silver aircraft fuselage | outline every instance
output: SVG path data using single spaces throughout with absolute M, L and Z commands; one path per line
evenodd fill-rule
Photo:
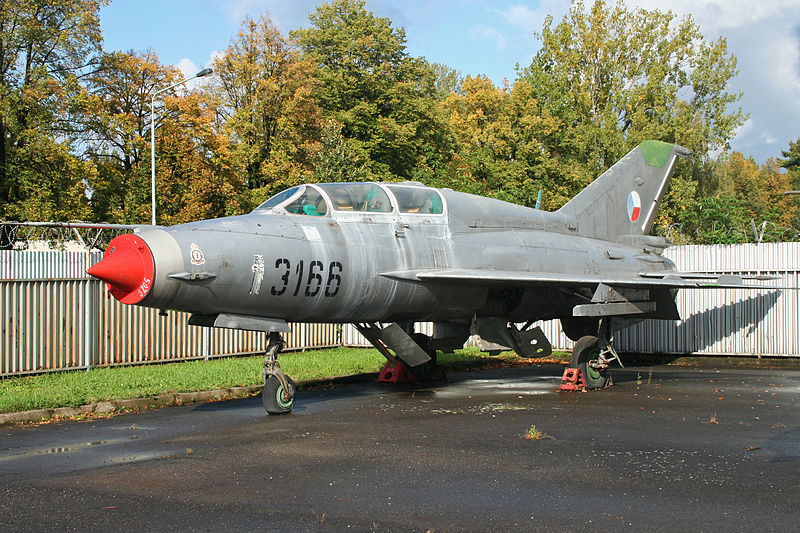
M 412 278 L 415 272 L 436 271 L 557 272 L 569 277 L 602 278 L 635 277 L 645 271 L 662 271 L 674 268 L 669 260 L 645 249 L 575 235 L 574 222 L 563 216 L 445 189 L 439 191 L 443 206 L 440 214 L 400 213 L 396 208 L 396 199 L 385 185 L 377 184 L 386 191 L 395 207 L 389 212 L 330 211 L 324 216 L 292 214 L 279 207 L 239 216 L 142 231 L 136 234 L 150 246 L 155 263 L 155 280 L 141 305 L 207 314 L 220 313 L 266 317 L 297 322 L 467 321 L 477 314 L 501 315 L 515 321 L 571 316 L 576 298 L 548 284 L 511 291 L 500 280 L 482 285 L 449 281 L 422 283 Z M 312 186 L 325 195 L 325 187 Z

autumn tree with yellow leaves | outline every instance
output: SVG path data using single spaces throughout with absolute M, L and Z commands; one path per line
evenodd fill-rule
M 158 221 L 164 225 L 246 212 L 277 191 L 304 182 L 410 179 L 532 206 L 541 190 L 544 209 L 555 210 L 641 141 L 653 138 L 689 147 L 696 157 L 679 165 L 655 225 L 681 242 L 742 242 L 753 240 L 753 227 L 759 225 L 766 240 L 795 237 L 787 225 L 798 222 L 797 200 L 781 194 L 800 183 L 798 143 L 792 143 L 782 159 L 761 164 L 729 150 L 730 139 L 746 117 L 727 85 L 736 72 L 736 60 L 722 39 L 707 41 L 691 17 L 678 19 L 670 12 L 629 8 L 622 2 L 575 0 L 562 20 L 546 19 L 538 35 L 542 45 L 528 66 L 519 67 L 517 80 L 496 87 L 486 76 L 462 77 L 456 70 L 408 54 L 405 31 L 366 9 L 364 0 L 330 0 L 309 15 L 309 26 L 284 35 L 266 14 L 244 20 L 229 45 L 212 63 L 216 75 L 195 87 L 180 86 L 158 97 L 155 108 Z M 161 64 L 154 51 L 103 52 L 97 12 L 106 0 L 20 0 L 0 3 L 0 217 L 35 220 L 88 218 L 105 222 L 147 223 L 150 216 L 150 104 L 153 93 L 182 79 L 176 68 Z

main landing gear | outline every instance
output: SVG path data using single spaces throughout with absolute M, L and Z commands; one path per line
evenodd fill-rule
M 357 323 L 354 327 L 387 359 L 387 363 L 380 375 L 378 382 L 394 383 L 410 381 L 429 381 L 435 379 L 440 379 L 444 376 L 437 364 L 437 354 L 431 338 L 424 334 L 413 332 L 413 323 L 392 323 L 385 327 L 377 323 Z
M 268 344 L 263 365 L 263 371 L 264 387 L 262 393 L 262 400 L 264 408 L 269 415 L 287 414 L 292 411 L 295 399 L 295 386 L 293 381 L 283 373 L 277 359 L 278 354 L 285 344 L 280 332 L 269 332 Z
M 574 346 L 571 361 L 571 367 L 579 369 L 584 377 L 586 387 L 591 389 L 604 388 L 611 385 L 611 379 L 607 372 L 611 362 L 616 360 L 622 368 L 621 361 L 610 340 L 604 340 L 610 338 L 609 334 L 610 326 L 605 319 L 600 324 L 599 330 L 600 336 L 587 335 L 580 338 Z

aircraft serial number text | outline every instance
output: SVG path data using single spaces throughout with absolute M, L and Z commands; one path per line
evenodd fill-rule
M 306 274 L 306 264 L 305 260 L 299 260 L 293 268 L 289 258 L 277 258 L 274 267 L 278 272 L 280 276 L 278 284 L 272 286 L 270 291 L 273 296 L 280 296 L 290 292 L 294 297 L 303 294 L 307 297 L 314 297 L 322 293 L 326 297 L 334 297 L 338 293 L 342 280 L 341 275 L 343 268 L 341 262 L 335 261 L 329 263 L 326 270 L 324 262 L 315 260 L 309 261 Z M 294 274 L 294 283 L 290 282 Z

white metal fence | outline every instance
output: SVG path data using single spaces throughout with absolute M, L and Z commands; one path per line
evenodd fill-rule
M 161 317 L 157 310 L 124 305 L 111 298 L 100 281 L 87 278 L 86 269 L 101 258 L 102 253 L 68 252 L 0 251 L 0 376 L 27 374 L 58 370 L 207 358 L 260 352 L 266 349 L 267 339 L 264 333 L 187 326 L 187 313 L 171 312 Z M 292 324 L 292 331 L 284 336 L 287 350 L 337 346 L 341 344 L 341 327 L 334 324 Z
M 87 277 L 84 270 L 100 259 L 101 253 L 63 252 L 0 251 L 0 376 L 103 366 L 206 358 L 260 352 L 266 348 L 266 334 L 189 326 L 186 313 L 171 312 L 164 318 L 157 310 L 126 306 L 109 297 L 101 282 Z M 646 353 L 800 356 L 800 322 L 797 290 L 683 290 L 677 296 L 683 322 L 647 321 L 618 333 L 616 344 L 620 351 Z M 797 287 L 800 275 L 800 243 L 765 243 L 758 245 L 706 246 L 683 246 L 668 249 L 664 254 L 675 261 L 679 270 L 721 273 L 769 273 L 782 278 L 773 284 Z M 368 343 L 351 325 L 319 324 L 292 324 L 292 332 L 286 335 L 287 349 L 301 349 L 342 345 L 367 347 Z M 562 334 L 558 320 L 540 324 L 555 348 L 570 349 L 572 343 Z M 418 324 L 418 330 L 431 334 L 431 324 Z
M 683 290 L 678 293 L 677 303 L 682 318 L 682 322 L 662 321 L 647 321 L 618 333 L 618 345 L 622 351 L 643 353 L 698 354 L 757 356 L 800 356 L 800 317 L 798 313 L 798 290 L 715 289 L 711 290 Z M 681 246 L 667 249 L 664 254 L 675 262 L 679 270 L 716 273 L 747 274 L 768 274 L 779 276 L 779 280 L 762 283 L 790 287 L 800 287 L 800 242 L 731 245 L 725 246 Z

